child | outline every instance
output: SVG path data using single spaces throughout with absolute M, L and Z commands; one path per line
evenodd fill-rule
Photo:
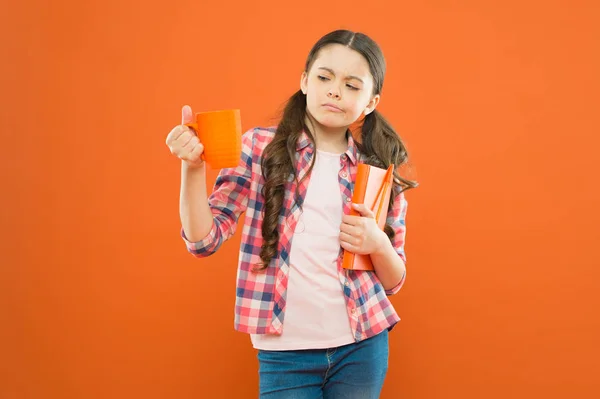
M 407 150 L 394 130 L 377 111 L 385 70 L 385 61 L 379 46 L 364 34 L 340 30 L 327 34 L 317 42 L 309 54 L 300 83 L 300 90 L 291 97 L 276 128 L 255 128 L 243 134 L 241 159 L 237 167 L 221 170 L 210 198 L 207 194 L 204 162 L 200 159 L 204 148 L 192 130 L 183 125 L 175 126 L 166 139 L 171 152 L 182 160 L 180 211 L 183 238 L 189 251 L 197 257 L 208 257 L 235 233 L 239 216 L 246 211 L 240 248 L 234 328 L 250 334 L 253 345 L 258 351 L 260 398 L 378 398 L 387 372 L 388 356 L 388 331 L 400 320 L 387 296 L 399 291 L 405 279 L 404 249 L 406 201 L 402 191 L 417 185 L 396 175 L 385 231 L 379 230 L 372 212 L 363 205 L 350 204 L 358 161 L 384 168 L 391 164 L 399 166 L 407 160 Z M 343 249 L 370 256 L 376 271 L 349 271 L 341 267 Z M 358 121 L 361 126 L 360 142 L 355 141 L 349 127 Z M 184 124 L 192 121 L 192 110 L 186 106 L 182 110 Z M 352 206 L 362 216 L 349 216 Z

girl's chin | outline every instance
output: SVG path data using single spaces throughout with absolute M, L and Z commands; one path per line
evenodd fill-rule
M 336 118 L 328 116 L 324 116 L 326 117 L 317 118 L 317 122 L 322 126 L 325 128 L 332 129 L 340 128 L 344 128 L 348 125 L 340 118 Z

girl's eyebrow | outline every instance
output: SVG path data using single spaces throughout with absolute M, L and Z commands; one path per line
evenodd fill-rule
M 330 73 L 335 76 L 335 74 L 333 70 L 329 68 L 325 67 L 319 67 L 318 69 L 324 70 Z M 359 82 L 364 83 L 363 80 L 356 76 L 351 75 L 346 78 L 349 80 L 351 79 L 361 81 Z

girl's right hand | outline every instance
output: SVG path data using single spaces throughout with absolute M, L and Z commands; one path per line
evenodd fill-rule
M 185 104 L 182 109 L 182 124 L 174 127 L 168 135 L 166 141 L 166 143 L 172 154 L 173 154 L 185 162 L 191 167 L 198 167 L 202 166 L 204 162 L 202 156 L 204 148 L 193 129 L 184 124 L 193 122 L 193 115 L 191 107 Z

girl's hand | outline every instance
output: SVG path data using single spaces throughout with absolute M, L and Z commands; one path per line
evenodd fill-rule
M 366 255 L 378 252 L 383 246 L 385 240 L 389 240 L 386 234 L 378 226 L 372 211 L 363 204 L 354 204 L 353 202 L 352 207 L 361 214 L 361 216 L 343 215 L 340 231 L 340 241 L 342 248 L 356 254 Z
M 166 143 L 172 154 L 173 154 L 187 163 L 191 167 L 198 167 L 204 164 L 202 157 L 204 147 L 193 130 L 183 124 L 193 122 L 193 115 L 191 107 L 185 105 L 182 109 L 182 124 L 175 127 L 172 130 L 167 136 Z

